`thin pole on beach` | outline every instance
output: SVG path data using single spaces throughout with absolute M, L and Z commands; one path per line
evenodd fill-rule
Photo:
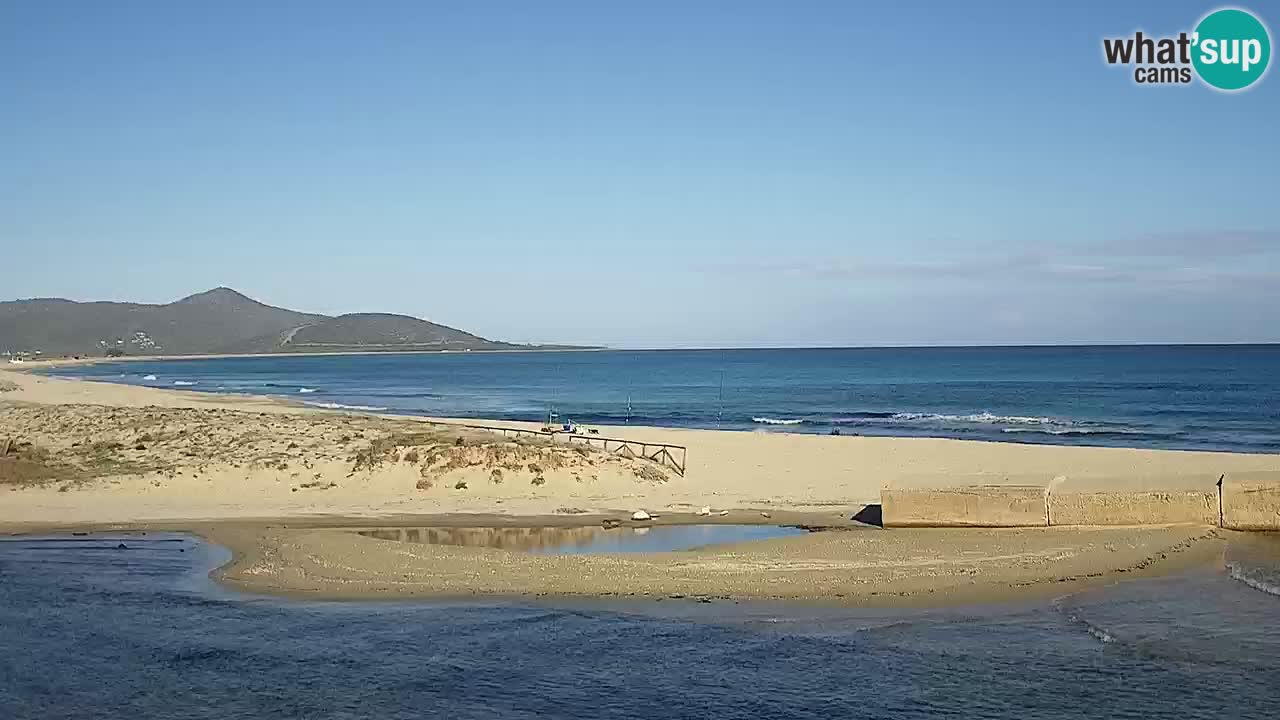
M 1220 528 L 1225 526 L 1224 519 L 1223 490 L 1223 483 L 1226 475 L 1222 473 L 1216 483 L 1218 504 L 1218 525 Z
M 721 428 L 723 412 L 723 401 L 724 379 L 724 370 L 723 367 L 720 371 L 719 386 L 719 404 L 717 416 L 717 429 Z
M 560 386 L 563 381 L 563 362 L 558 360 L 555 365 L 555 369 L 551 384 L 551 403 L 549 409 L 549 426 L 555 431 L 556 425 L 552 423 L 552 420 L 560 420 L 556 406 L 560 393 Z

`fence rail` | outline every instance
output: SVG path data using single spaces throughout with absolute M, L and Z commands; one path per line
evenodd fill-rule
M 526 429 L 501 426 L 449 422 L 445 423 L 439 422 L 433 422 L 430 424 L 452 427 L 458 427 L 500 433 L 505 437 L 516 436 L 530 436 L 552 438 L 553 440 L 556 433 L 542 430 L 530 430 Z
M 533 436 L 547 438 L 554 442 L 564 442 L 569 445 L 578 442 L 594 448 L 597 443 L 602 450 L 623 456 L 649 460 L 672 469 L 680 476 L 684 477 L 687 465 L 687 447 L 664 443 L 644 442 L 594 435 L 542 430 L 533 430 L 503 426 L 459 423 L 431 423 L 442 425 L 500 433 L 505 437 Z
M 589 435 L 564 434 L 569 443 L 580 442 L 590 447 L 599 442 L 602 450 L 625 456 L 643 458 L 671 468 L 681 477 L 685 476 L 687 460 L 687 448 L 683 446 L 661 443 L 643 442 Z

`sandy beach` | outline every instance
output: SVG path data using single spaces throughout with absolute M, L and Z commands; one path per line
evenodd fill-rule
M 944 486 L 1057 475 L 1146 478 L 1197 473 L 1273 470 L 1273 455 L 1040 446 L 950 440 L 849 437 L 634 427 L 605 429 L 630 440 L 687 446 L 687 472 L 597 449 L 464 428 L 451 421 L 333 412 L 260 398 L 159 390 L 0 371 L 0 442 L 10 446 L 0 466 L 0 530 L 12 532 L 109 527 L 146 527 L 197 531 L 233 548 L 238 559 L 221 574 L 227 582 L 246 589 L 340 597 L 402 595 L 604 595 L 822 599 L 856 603 L 986 597 L 1062 583 L 1099 581 L 1209 560 L 1221 550 L 1223 531 L 1196 525 L 1135 528 L 1028 528 L 995 530 L 887 530 L 859 528 L 852 516 L 877 501 L 888 484 Z M 728 548 L 628 557 L 538 557 L 500 550 L 405 544 L 359 536 L 343 528 L 356 525 L 594 525 L 644 509 L 662 522 L 708 522 L 694 513 L 705 506 L 714 522 L 767 522 L 847 529 Z
M 1049 480 L 1060 475 L 1130 480 L 1277 469 L 1276 455 L 1047 446 L 913 438 L 851 437 L 639 427 L 605 428 L 607 436 L 687 446 L 687 470 L 683 477 L 657 464 L 561 445 L 518 443 L 487 433 L 452 427 L 449 421 L 333 412 L 264 398 L 154 389 L 0 371 L 0 379 L 16 387 L 0 395 L 0 436 L 29 442 L 51 454 L 51 462 L 81 469 L 10 487 L 0 508 L 0 523 L 87 523 L 306 516 L 310 515 L 359 516 L 488 512 L 516 515 L 550 515 L 565 507 L 594 512 L 771 509 L 821 513 L 845 519 L 865 505 L 879 503 L 881 487 L 945 486 Z M 536 423 L 489 423 L 534 430 Z

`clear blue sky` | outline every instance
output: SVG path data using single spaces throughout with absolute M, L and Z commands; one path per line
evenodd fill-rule
M 1201 86 L 1137 88 L 1127 70 L 1103 65 L 1101 37 L 1186 30 L 1216 5 L 1192 2 L 1111 3 L 597 2 L 28 2 L 0 3 L 0 298 L 50 296 L 163 302 L 222 284 L 268 302 L 317 312 L 388 311 L 413 314 L 507 340 L 605 343 L 621 347 L 1191 341 L 1280 341 L 1280 80 L 1275 70 L 1248 92 L 1226 96 Z M 1249 3 L 1277 34 L 1280 2 Z

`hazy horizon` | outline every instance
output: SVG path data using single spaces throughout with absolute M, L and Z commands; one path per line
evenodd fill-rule
M 1203 86 L 1142 88 L 1100 58 L 1104 35 L 1184 31 L 1215 5 L 1183 1 L 1041 7 L 1012 3 L 855 7 L 851 4 L 656 3 L 621 8 L 582 2 L 429 6 L 420 3 L 178 6 L 161 2 L 12 4 L 0 8 L 0 79 L 10 94 L 0 113 L 0 231 L 4 296 L 161 303 L 223 285 L 271 305 L 316 313 L 385 312 L 419 317 L 500 341 L 634 348 L 923 347 L 1173 344 L 1272 344 L 1280 342 L 1280 206 L 1274 199 L 1280 149 L 1271 120 L 1280 112 L 1280 81 L 1270 76 L 1245 93 L 1221 94 Z

